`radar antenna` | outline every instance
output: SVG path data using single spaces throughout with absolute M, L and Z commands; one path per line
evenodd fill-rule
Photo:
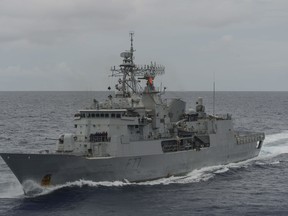
M 134 64 L 134 55 L 133 55 L 135 51 L 133 46 L 133 42 L 134 32 L 130 32 L 130 50 L 121 53 L 120 55 L 123 59 L 122 65 L 121 63 L 118 68 L 114 67 L 111 67 L 112 77 L 120 77 L 115 87 L 124 97 L 128 97 L 132 94 L 141 94 L 142 87 L 139 84 L 140 81 L 137 79 L 147 79 L 147 86 L 149 86 L 150 90 L 154 90 L 153 79 L 158 75 L 162 75 L 165 71 L 165 67 L 161 65 L 157 65 L 156 62 L 152 63 L 152 61 L 150 65 L 145 65 L 143 66 Z

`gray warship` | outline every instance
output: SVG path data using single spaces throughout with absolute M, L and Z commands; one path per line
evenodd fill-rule
M 194 111 L 186 111 L 186 103 L 180 99 L 162 100 L 162 96 L 165 92 L 165 88 L 157 89 L 154 85 L 154 80 L 156 76 L 164 74 L 165 67 L 154 63 L 142 66 L 136 65 L 134 61 L 133 34 L 130 34 L 131 49 L 121 53 L 122 63 L 117 67 L 111 67 L 112 75 L 116 81 L 115 92 L 107 97 L 106 101 L 100 102 L 93 100 L 91 107 L 78 111 L 74 117 L 74 133 L 61 134 L 57 140 L 55 151 L 42 151 L 38 153 L 0 153 L 2 157 L 22 185 L 29 180 L 43 186 L 63 184 L 79 180 L 104 181 L 122 181 L 139 182 L 174 176 L 184 175 L 194 170 L 209 166 L 222 165 L 234 162 L 238 162 L 258 156 L 265 137 L 264 133 L 259 133 L 247 131 L 234 131 L 231 115 L 211 115 L 206 113 L 202 98 L 198 98 Z

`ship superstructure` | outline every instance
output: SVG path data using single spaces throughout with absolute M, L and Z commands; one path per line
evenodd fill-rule
M 104 102 L 98 102 L 95 98 L 90 108 L 81 110 L 74 116 L 75 133 L 60 135 L 56 145 L 56 151 L 36 154 L 20 154 L 2 153 L 1 155 L 21 183 L 31 180 L 43 185 L 57 184 L 84 179 L 96 181 L 112 181 L 116 180 L 143 181 L 174 175 L 184 175 L 194 169 L 198 169 L 202 167 L 241 161 L 258 156 L 265 137 L 264 133 L 244 132 L 234 131 L 231 115 L 210 115 L 206 113 L 202 98 L 198 98 L 194 111 L 186 112 L 186 103 L 180 99 L 172 99 L 169 103 L 162 100 L 161 96 L 165 93 L 165 89 L 157 89 L 154 85 L 154 80 L 156 76 L 164 74 L 165 67 L 152 62 L 148 65 L 139 66 L 134 63 L 133 32 L 130 36 L 130 50 L 121 53 L 122 62 L 118 67 L 111 67 L 112 76 L 117 79 L 114 94 L 110 94 Z

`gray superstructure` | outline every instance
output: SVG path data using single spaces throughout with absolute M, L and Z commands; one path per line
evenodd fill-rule
M 234 131 L 230 115 L 210 115 L 206 113 L 202 98 L 198 98 L 195 111 L 186 112 L 185 102 L 180 99 L 173 99 L 169 102 L 161 100 L 161 95 L 165 93 L 165 89 L 156 89 L 153 82 L 155 77 L 164 73 L 165 68 L 154 63 L 142 66 L 134 65 L 133 33 L 131 36 L 131 49 L 120 54 L 123 60 L 119 67 L 111 67 L 112 76 L 118 78 L 114 94 L 109 95 L 106 101 L 102 102 L 94 100 L 90 108 L 81 110 L 74 115 L 75 127 L 75 133 L 61 135 L 57 141 L 55 152 L 43 151 L 39 154 L 7 153 L 0 154 L 17 178 L 21 184 L 31 180 L 44 186 L 61 184 L 82 179 L 96 181 L 112 181 L 116 180 L 145 181 L 175 175 L 184 175 L 193 170 L 208 166 L 224 164 L 246 160 L 257 156 L 262 146 L 265 137 L 264 133 L 244 132 Z M 145 82 L 144 88 L 141 85 L 141 81 Z

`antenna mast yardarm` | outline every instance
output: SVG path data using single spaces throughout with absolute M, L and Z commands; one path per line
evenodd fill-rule
M 123 59 L 122 65 L 121 63 L 118 68 L 114 67 L 111 67 L 112 77 L 120 77 L 116 86 L 115 85 L 116 90 L 120 91 L 124 97 L 128 97 L 132 94 L 141 94 L 142 89 L 138 82 L 141 82 L 137 79 L 146 79 L 152 86 L 151 80 L 153 80 L 157 75 L 161 75 L 165 73 L 165 67 L 161 65 L 156 65 L 156 63 L 148 65 L 134 65 L 134 53 L 135 51 L 133 47 L 133 42 L 134 32 L 129 32 L 131 42 L 129 51 L 122 52 L 120 55 Z

